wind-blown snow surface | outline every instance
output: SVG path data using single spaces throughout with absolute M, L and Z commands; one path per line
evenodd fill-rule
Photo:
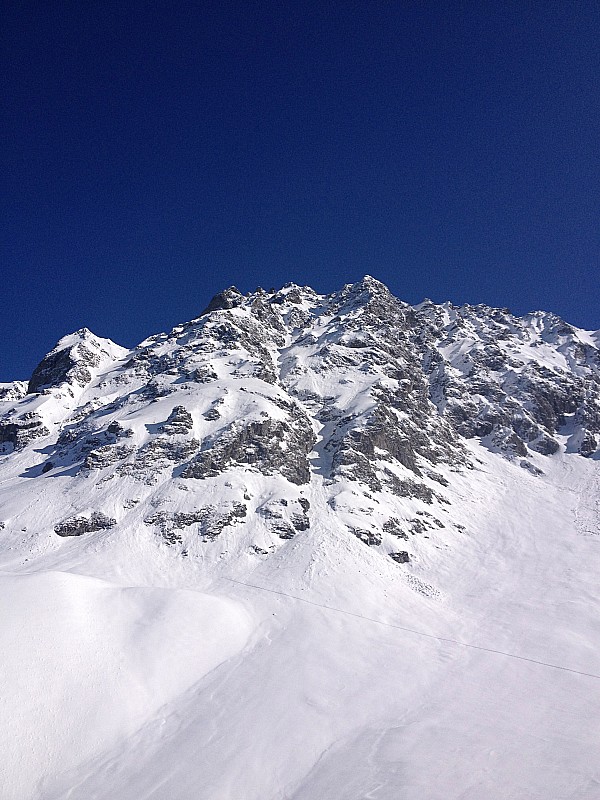
M 600 481 L 597 451 L 584 458 L 576 449 L 594 436 L 593 361 L 597 335 L 561 328 L 550 315 L 508 320 L 515 332 L 500 342 L 505 360 L 482 373 L 478 349 L 495 358 L 482 332 L 495 310 L 463 312 L 462 343 L 448 335 L 432 345 L 443 357 L 428 372 L 429 397 L 420 402 L 415 367 L 407 374 L 407 358 L 426 359 L 412 338 L 405 354 L 357 347 L 356 337 L 384 341 L 381 324 L 362 312 L 374 299 L 395 313 L 383 286 L 367 282 L 327 299 L 301 289 L 295 310 L 308 316 L 273 337 L 226 344 L 228 325 L 238 324 L 255 300 L 221 299 L 206 316 L 128 353 L 81 331 L 38 374 L 45 383 L 27 396 L 24 383 L 6 390 L 0 493 L 0 796 L 9 800 L 143 800 L 321 800 L 596 799 L 600 797 L 600 601 Z M 558 419 L 554 426 L 535 417 L 542 384 L 524 384 L 530 342 Z M 454 308 L 423 306 L 415 326 L 421 342 L 426 325 L 451 326 Z M 405 437 L 383 436 L 376 424 L 392 408 Z M 446 414 L 455 402 L 450 388 L 462 380 L 461 419 Z M 401 426 L 418 415 L 428 442 Z M 492 414 L 493 427 L 463 433 Z M 340 327 L 353 346 L 338 352 Z M 283 319 L 293 312 L 280 298 L 276 300 Z M 388 554 L 401 551 L 411 560 L 399 564 Z M 579 379 L 588 387 L 573 408 Z M 301 460 L 308 435 L 308 475 Z M 562 409 L 560 387 L 571 380 Z M 258 335 L 273 323 L 259 319 Z M 408 374 L 411 388 L 398 395 Z

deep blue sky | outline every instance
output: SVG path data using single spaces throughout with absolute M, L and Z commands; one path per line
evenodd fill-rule
M 387 283 L 394 293 L 411 303 L 430 298 L 506 306 L 518 314 L 537 308 L 555 311 L 579 327 L 599 328 L 600 174 L 600 8 L 596 2 L 464 2 L 368 0 L 168 2 L 16 2 L 2 1 L 3 149 L 2 279 L 0 285 L 0 380 L 28 377 L 38 360 L 67 332 L 85 326 L 126 346 L 197 315 L 216 291 L 235 283 L 242 291 L 294 281 L 327 293 L 368 273 Z

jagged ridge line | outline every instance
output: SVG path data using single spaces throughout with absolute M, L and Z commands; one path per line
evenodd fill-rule
M 443 642 L 450 643 L 463 647 L 499 655 L 575 674 L 600 680 L 600 674 L 584 672 L 576 669 L 539 660 L 517 654 L 464 642 L 450 638 L 428 633 L 392 623 L 387 622 L 346 610 L 330 606 L 284 592 L 230 578 L 224 579 L 237 584 L 293 599 L 327 610 L 343 614 L 384 626 Z

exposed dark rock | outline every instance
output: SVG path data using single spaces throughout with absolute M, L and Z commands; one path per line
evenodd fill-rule
M 398 563 L 410 563 L 410 557 L 408 552 L 404 551 L 393 552 L 389 553 L 390 558 L 391 558 Z
M 257 513 L 266 521 L 270 530 L 282 539 L 291 539 L 299 532 L 308 530 L 310 526 L 310 521 L 305 512 L 301 513 L 295 513 L 288 510 L 289 505 L 287 499 L 282 499 L 276 502 L 270 502 L 257 509 Z
M 400 522 L 397 518 L 392 517 L 385 522 L 383 526 L 384 532 L 388 533 L 398 538 L 408 540 L 408 535 L 403 529 Z
M 49 432 L 35 412 L 26 412 L 17 417 L 10 417 L 5 421 L 0 421 L 0 445 L 9 444 L 16 450 L 20 450 L 36 439 L 49 434 Z
M 160 379 L 154 378 L 145 385 L 141 391 L 141 399 L 154 401 L 174 393 L 175 391 L 174 387 L 169 383 L 163 383 Z
M 133 433 L 130 428 L 125 428 L 116 421 L 111 422 L 106 429 L 95 429 L 90 423 L 88 415 L 83 415 L 79 421 L 63 429 L 57 440 L 54 450 L 55 455 L 65 464 L 81 462 L 83 469 L 100 469 L 123 460 L 135 450 L 131 444 L 122 444 L 115 446 L 124 439 L 130 439 Z
M 449 481 L 441 474 L 434 471 L 427 471 L 427 477 L 445 487 L 449 486 Z
M 277 509 L 275 505 L 271 503 L 263 506 L 256 510 L 258 514 L 265 519 L 270 520 L 278 520 L 283 519 L 283 514 L 281 510 Z
M 28 389 L 28 393 L 38 392 L 45 388 L 59 385 L 67 380 L 68 374 L 71 369 L 77 364 L 71 356 L 71 350 L 68 348 L 48 355 L 41 361 L 35 369 L 29 382 Z
M 0 402 L 13 402 L 21 400 L 27 393 L 27 382 L 21 381 L 14 381 L 7 384 L 0 384 Z
M 274 533 L 280 538 L 284 540 L 288 540 L 294 538 L 298 531 L 288 522 L 282 519 L 273 522 L 270 526 L 271 531 Z
M 544 474 L 543 471 L 529 461 L 525 459 L 520 461 L 520 466 L 525 469 L 533 475 L 538 476 Z
M 310 529 L 310 520 L 306 514 L 292 514 L 290 520 L 292 525 L 296 531 L 304 531 Z
M 378 532 L 357 528 L 350 528 L 351 533 L 358 538 L 363 542 L 369 546 L 377 546 L 381 544 L 382 537 Z
M 126 509 L 131 509 L 135 507 L 140 501 L 139 499 L 135 498 L 127 498 L 123 503 L 123 507 Z
M 594 435 L 590 432 L 586 431 L 581 442 L 579 449 L 580 454 L 587 457 L 592 455 L 597 451 L 598 443 Z
M 163 538 L 170 544 L 179 544 L 182 540 L 182 536 L 175 531 L 197 524 L 199 534 L 205 542 L 215 539 L 222 531 L 226 527 L 243 521 L 247 513 L 247 507 L 242 503 L 235 503 L 226 511 L 219 511 L 212 506 L 207 506 L 191 512 L 170 512 L 160 511 L 144 519 L 145 524 L 158 527 Z
M 153 482 L 158 472 L 173 465 L 183 463 L 196 452 L 201 444 L 195 439 L 181 442 L 162 437 L 155 437 L 135 453 L 134 460 L 120 465 L 117 470 L 120 475 L 130 475 L 136 479 Z
M 163 532 L 174 528 L 181 529 L 190 525 L 203 522 L 215 510 L 210 507 L 206 507 L 192 512 L 177 512 L 173 513 L 162 511 L 157 512 L 144 519 L 144 524 L 158 526 Z
M 107 516 L 101 512 L 93 512 L 89 518 L 84 516 L 76 517 L 72 517 L 54 526 L 54 532 L 63 537 L 76 536 L 80 536 L 84 534 L 108 529 L 116 525 L 116 520 Z
M 402 497 L 410 497 L 418 499 L 428 504 L 432 504 L 435 496 L 439 500 L 440 496 L 435 494 L 425 483 L 413 481 L 408 479 L 404 480 L 399 478 L 389 470 L 384 470 L 384 478 L 386 486 L 393 494 Z
M 202 313 L 201 316 L 208 314 L 215 311 L 231 309 L 242 304 L 244 297 L 234 285 L 229 288 L 216 294 L 211 300 L 208 305 Z
M 365 485 L 373 492 L 378 492 L 382 491 L 382 484 L 377 474 L 375 465 L 363 454 L 350 448 L 344 447 L 336 452 L 333 462 L 333 475 L 338 475 L 349 478 Z
M 215 421 L 220 419 L 221 415 L 219 411 L 219 406 L 224 402 L 223 398 L 219 398 L 214 401 L 210 408 L 203 414 L 204 419 L 208 421 Z
M 125 460 L 134 452 L 134 448 L 130 446 L 124 445 L 116 446 L 111 444 L 107 444 L 89 451 L 86 456 L 83 464 L 84 468 L 89 470 L 102 469 Z
M 193 429 L 193 420 L 191 415 L 183 405 L 177 405 L 172 410 L 166 422 L 160 426 L 161 432 L 167 435 L 186 435 Z
M 507 454 L 523 457 L 527 456 L 527 449 L 525 445 L 518 435 L 511 429 L 504 427 L 500 427 L 492 437 L 493 444 L 499 449 Z
M 539 438 L 535 439 L 533 442 L 529 442 L 528 445 L 529 449 L 544 455 L 551 455 L 557 452 L 560 446 L 556 440 L 544 433 L 542 433 Z
M 76 344 L 58 350 L 54 350 L 43 359 L 34 370 L 28 385 L 28 393 L 38 392 L 67 383 L 75 384 L 84 387 L 89 383 L 92 377 L 90 367 L 99 367 L 101 360 L 99 346 L 88 330 L 84 329 L 77 332 L 79 339 Z
M 409 527 L 409 531 L 411 535 L 415 535 L 426 534 L 431 530 L 429 526 L 425 520 L 417 517 L 410 520 Z
M 292 482 L 299 485 L 309 482 L 310 476 L 310 469 L 307 457 L 313 446 L 314 436 L 309 420 L 299 408 L 291 407 L 288 421 L 268 419 L 261 421 L 253 421 L 242 427 L 234 424 L 225 434 L 205 444 L 205 448 L 187 466 L 182 473 L 182 477 L 199 479 L 217 476 L 231 466 L 242 464 L 254 467 L 265 474 L 279 473 Z
M 510 456 L 522 454 L 525 446 L 549 456 L 555 451 L 557 446 L 551 439 L 553 433 L 564 423 L 566 415 L 575 413 L 579 419 L 590 407 L 586 386 L 596 383 L 598 350 L 579 341 L 573 329 L 555 316 L 540 312 L 521 318 L 514 317 L 507 312 L 482 306 L 468 306 L 452 309 L 456 319 L 449 324 L 437 308 L 432 305 L 423 307 L 416 313 L 424 329 L 422 335 L 430 343 L 439 342 L 447 347 L 468 337 L 472 343 L 467 349 L 462 348 L 459 361 L 461 375 L 441 358 L 433 347 L 427 351 L 424 365 L 429 375 L 431 397 L 440 411 L 448 416 L 458 432 L 465 436 L 491 437 L 485 441 Z M 575 368 L 569 372 L 558 366 L 553 368 L 522 357 L 524 344 L 534 347 L 542 346 L 547 342 L 560 349 L 562 354 Z M 531 319 L 542 334 L 532 342 Z M 511 438 L 505 429 L 511 427 L 518 438 Z M 598 398 L 598 390 L 594 387 L 593 394 Z
M 348 431 L 334 459 L 334 467 L 341 463 L 346 464 L 352 463 L 354 453 L 361 454 L 371 461 L 377 458 L 382 459 L 394 459 L 415 473 L 420 474 L 416 461 L 416 455 L 410 441 L 401 433 L 397 418 L 391 409 L 378 405 L 364 429 L 352 429 Z
M 204 365 L 190 372 L 187 377 L 197 383 L 207 383 L 218 379 L 218 374 L 207 365 Z

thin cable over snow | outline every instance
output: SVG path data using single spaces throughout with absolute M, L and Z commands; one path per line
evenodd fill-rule
M 464 647 L 507 657 L 575 674 L 600 680 L 600 674 L 590 673 L 567 667 L 496 649 L 459 641 L 451 638 L 428 633 L 404 626 L 383 621 L 343 609 L 336 608 L 281 591 L 229 578 L 224 578 L 229 581 L 247 587 L 283 596 L 327 610 L 347 615 L 383 626 L 392 628 L 423 637 Z

